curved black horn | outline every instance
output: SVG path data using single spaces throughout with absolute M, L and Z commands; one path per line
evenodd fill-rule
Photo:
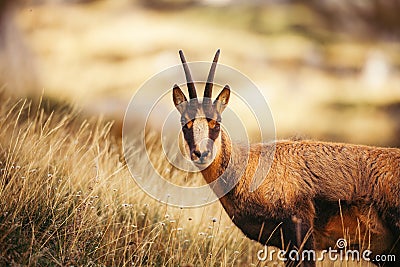
M 212 97 L 212 93 L 213 83 L 215 73 L 218 59 L 219 58 L 220 50 L 221 49 L 218 49 L 215 54 L 213 62 L 210 69 L 206 84 L 204 92 L 204 98 L 210 98 Z
M 179 50 L 179 53 L 181 61 L 183 65 L 183 67 L 185 74 L 187 82 L 187 85 L 189 93 L 189 97 L 190 99 L 194 99 L 197 98 L 196 89 L 190 73 L 190 71 L 185 58 L 182 50 Z

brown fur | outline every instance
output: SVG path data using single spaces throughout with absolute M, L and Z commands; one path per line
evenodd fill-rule
M 261 186 L 255 192 L 250 192 L 250 183 L 260 156 L 269 155 L 273 149 L 273 144 L 251 144 L 249 159 L 244 175 L 238 178 L 236 173 L 225 174 L 227 179 L 238 182 L 236 186 L 220 200 L 226 211 L 233 221 L 249 238 L 281 248 L 301 247 L 295 239 L 295 226 L 292 222 L 292 216 L 301 219 L 302 229 L 301 236 L 303 240 L 309 230 L 312 234 L 305 242 L 304 249 L 327 249 L 330 245 L 333 249 L 337 239 L 347 236 L 350 248 L 369 249 L 376 254 L 385 254 L 396 253 L 396 259 L 400 258 L 399 243 L 395 244 L 400 234 L 400 149 L 371 147 L 356 145 L 307 141 L 277 141 L 272 165 Z M 243 165 L 246 148 L 230 142 L 226 134 L 221 130 L 221 146 L 214 162 L 201 173 L 209 184 L 222 174 L 233 151 L 239 156 L 235 159 L 235 166 Z M 214 190 L 218 192 L 225 185 L 220 182 Z M 280 231 L 276 231 L 277 226 L 283 230 L 284 245 Z M 315 263 L 306 263 L 311 266 Z

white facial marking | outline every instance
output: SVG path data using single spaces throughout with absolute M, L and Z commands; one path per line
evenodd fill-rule
M 214 141 L 209 138 L 209 131 L 210 129 L 209 122 L 206 118 L 202 109 L 198 109 L 192 125 L 194 147 L 195 151 L 190 151 L 191 155 L 190 155 L 192 160 L 195 164 L 199 164 L 199 166 L 207 166 L 215 159 L 216 153 L 218 150 L 215 146 L 220 143 L 219 137 Z M 189 151 L 189 146 L 187 146 L 187 150 Z
M 194 120 L 193 127 L 193 132 L 194 142 L 196 146 L 196 150 L 200 151 L 201 153 L 206 151 L 207 149 L 207 145 L 209 138 L 209 130 L 208 121 L 204 118 L 197 118 Z

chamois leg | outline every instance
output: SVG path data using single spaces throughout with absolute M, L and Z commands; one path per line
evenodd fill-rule
M 395 255 L 395 262 L 385 262 L 385 266 L 393 267 L 396 266 L 400 266 L 400 207 L 397 207 L 389 209 L 388 216 L 388 220 L 391 226 L 393 227 L 390 227 L 395 240 L 394 239 L 395 243 L 394 246 L 391 251 L 390 254 Z
M 394 241 L 393 247 L 390 252 L 386 252 L 387 254 L 394 255 L 395 259 L 392 258 L 391 261 L 382 262 L 379 266 L 390 267 L 396 267 L 400 266 L 400 215 L 396 217 L 396 216 L 393 212 L 392 217 L 394 227 L 391 227 L 392 232 L 395 240 Z
M 294 266 L 311 267 L 315 267 L 315 258 L 312 253 L 315 251 L 314 245 L 314 241 L 313 236 L 311 232 L 312 224 L 309 219 L 302 219 L 296 216 L 292 216 L 291 218 L 286 221 L 283 225 L 284 240 L 287 242 L 286 246 L 288 255 L 287 253 L 286 257 L 287 261 L 285 266 Z
M 395 242 L 394 249 L 389 253 L 395 256 L 395 261 L 393 262 L 386 262 L 384 266 L 392 267 L 396 267 L 400 265 L 400 229 L 398 229 L 395 233 L 395 237 L 397 237 L 396 244 Z

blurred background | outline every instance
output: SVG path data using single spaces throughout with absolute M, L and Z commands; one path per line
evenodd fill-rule
M 217 47 L 221 49 L 220 63 L 231 66 L 246 75 L 258 86 L 269 102 L 275 121 L 278 139 L 296 137 L 386 146 L 400 146 L 400 0 L 288 0 L 284 1 L 204 0 L 81 0 L 60 0 L 24 1 L 0 0 L 0 87 L 14 97 L 45 97 L 56 101 L 66 101 L 77 106 L 89 115 L 101 115 L 115 121 L 116 132 L 119 132 L 126 107 L 132 95 L 151 76 L 171 66 L 179 64 L 178 49 L 184 49 L 188 61 L 210 61 Z

